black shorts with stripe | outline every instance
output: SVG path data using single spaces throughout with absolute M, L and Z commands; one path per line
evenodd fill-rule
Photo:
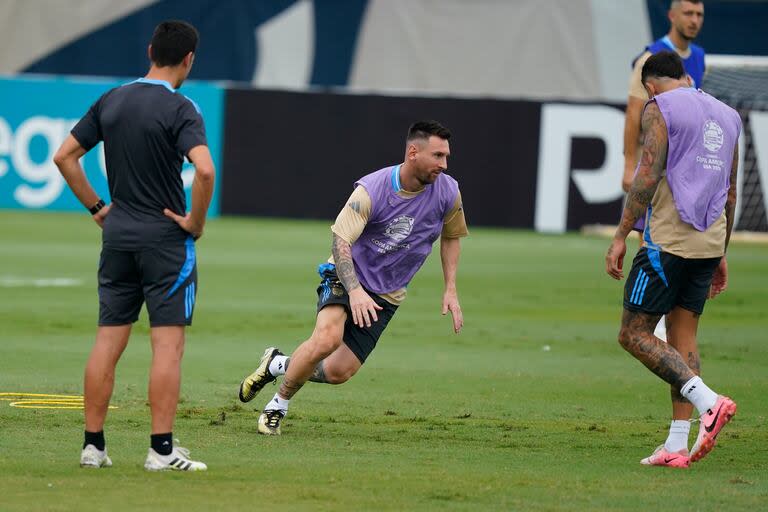
M 136 250 L 122 250 L 106 247 L 102 248 L 98 273 L 99 313 L 99 326 L 132 324 L 137 320 L 142 306 L 145 302 L 151 326 L 191 325 L 197 291 L 197 277 L 195 243 L 191 236 L 185 241 L 166 243 L 161 246 Z
M 325 263 L 318 266 L 318 272 L 322 280 L 317 289 L 318 298 L 317 311 L 320 312 L 324 307 L 334 304 L 342 305 L 348 313 L 344 328 L 343 341 L 355 355 L 362 364 L 374 349 L 378 340 L 398 308 L 374 293 L 367 290 L 368 295 L 383 309 L 377 312 L 378 321 L 372 322 L 371 327 L 360 327 L 354 324 L 349 304 L 349 295 L 337 276 L 335 265 L 329 263 Z
M 697 314 L 702 314 L 715 270 L 722 258 L 690 259 L 684 258 L 649 247 L 641 247 L 634 259 L 633 264 L 625 285 L 623 307 L 630 311 L 658 315 L 666 314 L 678 306 Z

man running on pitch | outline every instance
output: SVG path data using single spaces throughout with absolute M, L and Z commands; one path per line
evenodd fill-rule
M 319 287 L 316 326 L 311 336 L 288 357 L 273 347 L 266 349 L 258 368 L 242 381 L 239 392 L 240 401 L 249 402 L 267 384 L 281 375 L 285 376 L 277 394 L 268 402 L 258 420 L 258 432 L 278 436 L 290 401 L 307 380 L 320 383 L 341 384 L 353 376 L 373 350 L 379 338 L 406 294 L 406 287 L 431 252 L 433 241 L 441 237 L 441 257 L 445 283 L 441 313 L 452 313 L 454 331 L 459 334 L 463 320 L 456 289 L 456 275 L 460 251 L 460 238 L 468 235 L 457 181 L 446 174 L 450 132 L 436 121 L 415 122 L 409 129 L 404 163 L 379 170 L 358 180 L 355 189 L 333 225 L 332 257 L 318 268 L 322 280 Z

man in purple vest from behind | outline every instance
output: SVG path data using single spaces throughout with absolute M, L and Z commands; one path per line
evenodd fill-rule
M 635 257 L 624 291 L 624 311 L 618 341 L 626 350 L 672 387 L 673 418 L 667 440 L 650 456 L 642 460 L 643 464 L 685 468 L 707 455 L 714 447 L 718 433 L 736 412 L 736 402 L 711 390 L 700 378 L 700 362 L 696 341 L 698 322 L 706 301 L 725 290 L 727 283 L 726 252 L 734 222 L 739 135 L 742 121 L 736 111 L 700 90 L 694 89 L 678 55 L 670 50 L 649 57 L 642 69 L 642 81 L 650 96 L 642 117 L 644 139 L 642 157 L 630 190 L 621 221 L 606 257 L 606 271 L 612 278 L 621 279 L 626 246 L 625 240 L 637 220 L 644 216 L 643 245 Z M 699 435 L 689 453 L 688 437 L 693 406 L 700 415 Z M 669 344 L 654 336 L 654 329 L 661 316 L 666 314 L 669 322 Z
M 468 234 L 457 181 L 446 174 L 450 132 L 434 120 L 412 124 L 407 135 L 405 160 L 402 164 L 386 167 L 359 179 L 352 194 L 331 228 L 333 233 L 332 256 L 317 269 L 322 280 L 317 290 L 318 298 L 316 324 L 313 334 L 288 357 L 273 346 L 266 349 L 256 370 L 240 383 L 239 399 L 248 403 L 268 383 L 284 374 L 284 379 L 274 397 L 268 402 L 258 420 L 258 432 L 278 436 L 291 399 L 308 380 L 321 383 L 338 384 L 345 382 L 357 372 L 373 350 L 380 336 L 405 297 L 408 284 L 431 252 L 433 243 L 439 238 L 445 286 L 442 307 L 442 314 L 452 313 L 454 333 L 459 333 L 463 320 L 456 289 L 456 275 L 460 251 L 460 238 Z

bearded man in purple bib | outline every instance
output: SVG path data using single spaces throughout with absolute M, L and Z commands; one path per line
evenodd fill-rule
M 406 141 L 405 161 L 400 165 L 389 166 L 360 178 L 355 184 L 355 188 L 331 229 L 333 233 L 332 256 L 317 268 L 321 278 L 318 293 L 316 325 L 312 335 L 288 357 L 273 346 L 266 349 L 256 370 L 241 382 L 238 396 L 242 402 L 250 402 L 265 385 L 284 375 L 279 390 L 267 404 L 258 420 L 258 433 L 280 436 L 282 421 L 288 410 L 289 402 L 306 381 L 334 384 L 346 382 L 357 372 L 375 347 L 379 338 L 405 297 L 408 284 L 431 252 L 433 243 L 440 237 L 440 251 L 445 282 L 441 314 L 451 313 L 454 332 L 458 334 L 464 324 L 456 288 L 456 275 L 460 251 L 460 238 L 468 235 L 458 183 L 446 174 L 450 132 L 436 121 L 422 121 L 411 125 Z
M 639 220 L 643 230 L 643 245 L 636 255 L 625 286 L 623 318 L 618 340 L 625 349 L 659 377 L 671 385 L 673 417 L 668 438 L 652 455 L 641 460 L 641 464 L 685 468 L 706 456 L 715 445 L 718 434 L 736 413 L 735 401 L 712 390 L 700 379 L 700 361 L 696 339 L 698 321 L 707 300 L 724 291 L 727 285 L 726 252 L 734 223 L 740 118 L 736 111 L 700 90 L 692 88 L 680 57 L 674 52 L 664 51 L 649 57 L 642 69 L 642 81 L 650 97 L 642 115 L 643 147 L 642 158 L 632 183 L 621 221 L 606 257 L 606 272 L 615 279 L 621 279 L 626 246 L 625 239 Z M 662 314 L 676 319 L 669 325 L 669 344 L 654 336 L 654 329 Z M 688 437 L 693 406 L 701 417 L 698 437 L 689 453 Z

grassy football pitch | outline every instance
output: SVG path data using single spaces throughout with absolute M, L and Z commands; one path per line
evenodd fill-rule
M 708 305 L 699 327 L 704 381 L 739 402 L 738 415 L 720 436 L 717 449 L 688 471 L 640 466 L 638 462 L 665 439 L 670 411 L 668 387 L 623 351 L 615 341 L 620 315 L 622 287 L 604 274 L 603 259 L 608 240 L 475 228 L 463 245 L 458 287 L 465 315 L 465 331 L 455 336 L 449 318 L 440 317 L 442 278 L 437 250 L 409 287 L 409 294 L 369 361 L 349 383 L 336 387 L 308 383 L 292 404 L 280 438 L 256 435 L 257 411 L 276 389 L 270 386 L 249 405 L 237 401 L 238 383 L 253 369 L 265 346 L 276 345 L 289 352 L 309 334 L 314 321 L 316 265 L 328 256 L 330 244 L 328 222 L 222 219 L 209 222 L 206 236 L 198 243 L 199 289 L 194 325 L 188 332 L 182 390 L 175 434 L 210 470 L 201 474 L 147 473 L 142 467 L 148 445 L 149 417 L 146 393 L 150 349 L 144 312 L 120 364 L 106 434 L 114 468 L 83 471 L 77 466 L 82 439 L 82 412 L 75 410 L 17 408 L 0 399 L 0 511 L 152 510 L 764 510 L 768 503 L 768 354 L 767 333 L 768 246 L 734 244 L 729 252 L 730 289 Z M 83 368 L 93 340 L 97 313 L 96 278 L 100 233 L 87 215 L 0 212 L 0 393 L 80 394 Z

